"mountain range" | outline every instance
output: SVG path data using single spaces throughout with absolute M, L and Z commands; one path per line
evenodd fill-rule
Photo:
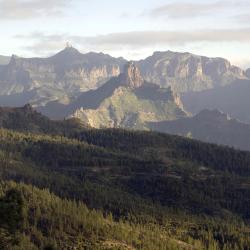
M 62 121 L 53 121 L 36 112 L 29 104 L 22 108 L 2 108 L 0 112 L 0 249 L 9 249 L 41 250 L 50 249 L 77 249 L 130 250 L 135 249 L 152 250 L 240 249 L 249 249 L 250 239 L 249 211 L 250 201 L 250 153 L 176 136 L 153 132 L 118 129 L 96 129 L 85 127 L 75 121 L 73 126 Z
M 212 59 L 196 56 L 188 53 L 158 52 L 143 61 L 129 62 L 122 58 L 115 58 L 99 53 L 82 54 L 72 47 L 68 47 L 52 57 L 26 59 L 12 56 L 9 63 L 0 66 L 0 106 L 11 106 L 0 108 L 0 249 L 121 249 L 125 250 L 140 249 L 170 250 L 175 249 L 248 249 L 250 244 L 249 208 L 250 186 L 250 146 L 249 141 L 250 125 L 240 122 L 248 120 L 249 72 L 230 65 L 226 60 L 217 58 Z M 220 111 L 203 109 L 210 105 L 220 105 L 242 121 L 237 120 Z M 230 147 L 246 150 L 240 151 Z
M 125 64 L 125 60 L 120 58 L 113 58 L 107 55 L 100 53 L 94 53 L 82 54 L 72 47 L 67 47 L 67 48 L 53 56 L 48 58 L 29 58 L 29 59 L 12 56 L 8 65 L 0 66 L 0 94 L 8 100 L 19 98 L 20 102 L 29 102 L 36 106 L 44 105 L 50 101 L 59 100 L 64 103 L 75 97 L 81 92 L 100 86 L 107 80 L 114 76 L 119 75 L 120 71 L 120 66 Z
M 149 81 L 156 83 L 162 86 L 171 86 L 174 91 L 180 93 L 193 92 L 216 88 L 221 86 L 230 85 L 235 79 L 247 79 L 246 72 L 238 67 L 230 65 L 230 62 L 222 58 L 210 58 L 202 56 L 198 56 L 190 53 L 180 53 L 169 51 L 165 52 L 156 52 L 151 56 L 138 62 L 138 65 L 144 78 Z
M 115 58 L 105 54 L 92 52 L 85 54 L 80 53 L 77 49 L 69 46 L 57 54 L 48 58 L 24 58 L 12 56 L 8 65 L 0 65 L 0 95 L 3 100 L 0 105 L 11 104 L 13 99 L 18 99 L 18 104 L 23 105 L 28 102 L 35 106 L 42 106 L 52 101 L 57 101 L 61 103 L 69 103 L 76 98 L 83 92 L 100 87 L 111 78 L 119 75 L 127 62 L 124 58 Z M 151 56 L 143 60 L 135 62 L 142 74 L 142 77 L 149 82 L 153 82 L 163 87 L 171 87 L 173 91 L 180 93 L 181 92 L 200 91 L 230 84 L 237 79 L 247 79 L 246 72 L 235 66 L 232 66 L 229 61 L 221 58 L 209 58 L 195 55 L 188 53 L 179 53 L 168 51 L 166 52 L 156 52 Z
M 235 66 L 231 65 L 229 61 L 221 58 L 210 58 L 189 53 L 180 53 L 168 51 L 164 52 L 156 52 L 151 56 L 143 60 L 130 62 L 122 58 L 115 58 L 105 54 L 91 52 L 84 55 L 70 45 L 55 55 L 48 58 L 24 58 L 12 56 L 8 64 L 0 65 L 0 106 L 19 107 L 29 103 L 38 111 L 52 119 L 77 118 L 86 126 L 97 128 L 127 128 L 148 130 L 152 129 L 186 136 L 189 135 L 196 139 L 228 145 L 243 149 L 249 149 L 244 137 L 248 134 L 248 126 L 241 123 L 250 123 L 249 102 L 248 94 L 250 90 L 249 70 L 245 71 Z M 213 110 L 217 109 L 240 121 L 232 120 L 218 120 L 218 113 L 211 111 L 211 116 L 194 115 L 199 113 L 203 114 L 209 111 L 200 112 L 205 109 Z M 244 135 L 234 131 L 234 127 L 243 128 Z M 232 138 L 238 133 L 242 141 L 241 144 Z M 176 124 L 174 129 L 169 129 L 169 124 Z M 200 125 L 200 134 L 196 130 Z M 221 138 L 215 135 L 221 132 Z M 185 124 L 185 129 L 178 124 Z
M 171 121 L 165 121 L 161 122 L 149 123 L 149 127 L 153 130 L 170 134 L 173 134 L 190 138 L 220 145 L 225 145 L 239 149 L 244 150 L 250 151 L 250 124 L 243 123 L 238 120 L 232 118 L 228 115 L 218 110 L 203 110 L 196 115 L 192 117 L 188 117 Z
M 38 110 L 52 118 L 62 119 L 69 116 L 78 118 L 92 127 L 98 128 L 103 127 L 120 127 L 141 129 L 145 129 L 145 123 L 151 121 L 159 121 L 176 119 L 181 117 L 185 117 L 186 113 L 183 108 L 178 95 L 173 93 L 170 87 L 166 88 L 162 88 L 155 84 L 147 82 L 143 79 L 137 66 L 132 61 L 124 66 L 123 72 L 118 77 L 114 77 L 98 89 L 89 91 L 83 93 L 74 101 L 68 105 L 60 104 L 56 102 L 50 105 L 45 106 Z
M 181 99 L 186 110 L 192 114 L 196 114 L 204 109 L 218 109 L 225 113 L 229 114 L 230 116 L 239 120 L 245 123 L 250 123 L 250 114 L 249 110 L 250 102 L 249 96 L 250 90 L 250 80 L 235 80 L 232 85 L 217 88 L 215 89 L 207 90 L 199 92 L 194 92 L 186 93 L 181 96 Z

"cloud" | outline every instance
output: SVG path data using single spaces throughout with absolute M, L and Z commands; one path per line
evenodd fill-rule
M 250 14 L 240 14 L 242 15 L 238 15 L 234 16 L 234 18 L 242 23 L 248 24 L 250 21 Z
M 249 1 L 245 0 L 240 0 L 236 1 L 219 1 L 206 3 L 182 2 L 174 2 L 155 8 L 148 12 L 148 15 L 155 18 L 156 17 L 167 17 L 175 19 L 186 18 L 191 18 L 210 14 L 221 13 L 222 11 L 231 10 L 250 7 L 250 5 Z
M 229 29 L 207 30 L 185 31 L 139 31 L 119 33 L 113 33 L 105 35 L 101 35 L 90 37 L 85 37 L 73 36 L 69 38 L 80 43 L 85 43 L 89 44 L 98 45 L 137 46 L 150 46 L 160 44 L 184 44 L 192 42 L 231 42 L 235 41 L 240 42 L 250 42 L 250 27 L 245 29 Z
M 27 19 L 48 16 L 53 15 L 57 15 L 57 16 L 62 14 L 64 9 L 66 8 L 71 1 L 72 0 L 0 0 L 0 19 L 12 20 Z
M 118 33 L 113 33 L 104 35 L 90 36 L 74 36 L 66 34 L 47 35 L 43 33 L 33 33 L 27 36 L 21 35 L 15 37 L 19 39 L 24 39 L 32 43 L 32 44 L 24 48 L 29 51 L 48 53 L 53 52 L 54 50 L 63 46 L 69 41 L 76 46 L 89 50 L 101 51 L 123 49 L 131 49 L 129 50 L 142 49 L 160 46 L 181 46 L 203 42 L 218 43 L 226 42 L 230 43 L 233 42 L 250 43 L 250 28 L 245 28 L 243 29 L 221 29 L 213 30 L 211 29 L 207 30 L 185 31 L 138 31 Z

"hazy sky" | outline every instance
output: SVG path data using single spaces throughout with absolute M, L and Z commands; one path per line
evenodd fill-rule
M 5 55 L 16 54 L 22 56 L 45 56 L 50 55 L 64 48 L 67 41 L 82 52 L 95 51 L 101 51 L 116 56 L 122 56 L 128 59 L 137 59 L 146 57 L 155 51 L 163 50 L 186 51 L 209 56 L 218 56 L 227 58 L 235 64 L 245 67 L 250 67 L 250 0 L 219 0 L 215 1 L 201 0 L 94 0 L 0 0 L 0 28 L 1 32 L 0 47 L 0 54 Z

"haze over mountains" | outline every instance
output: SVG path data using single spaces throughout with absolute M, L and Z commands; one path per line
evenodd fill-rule
M 22 104 L 28 101 L 37 106 L 41 106 L 51 101 L 57 100 L 63 103 L 71 102 L 71 98 L 77 97 L 81 91 L 82 92 L 99 87 L 112 77 L 117 76 L 122 72 L 123 68 L 127 61 L 122 58 L 116 58 L 100 53 L 93 53 L 82 54 L 74 48 L 67 46 L 64 50 L 49 58 L 21 58 L 16 56 L 12 56 L 9 64 L 4 66 L 0 66 L 0 95 L 18 98 Z M 210 58 L 193 55 L 189 53 L 177 53 L 168 51 L 166 52 L 156 52 L 152 56 L 140 61 L 135 62 L 140 70 L 144 79 L 157 84 L 163 87 L 171 86 L 174 91 L 181 92 L 198 91 L 231 84 L 236 79 L 246 79 L 247 77 L 245 72 L 239 68 L 231 65 L 227 60 L 219 58 Z M 1 105 L 5 105 L 2 101 Z
M 197 116 L 189 119 L 182 119 L 196 114 L 205 109 L 218 109 L 234 118 L 244 122 L 250 123 L 249 100 L 250 87 L 249 70 L 244 71 L 238 67 L 231 65 L 229 61 L 221 58 L 211 58 L 185 53 L 180 53 L 168 51 L 164 52 L 156 52 L 151 56 L 141 61 L 129 62 L 122 58 L 115 58 L 105 54 L 91 52 L 84 55 L 70 45 L 50 58 L 21 58 L 13 55 L 8 64 L 0 65 L 0 105 L 14 107 L 22 106 L 29 103 L 40 112 L 53 119 L 61 119 L 73 117 L 78 118 L 90 126 L 95 128 L 108 127 L 118 127 L 138 129 L 153 129 L 186 136 L 190 133 L 195 138 L 210 142 L 214 142 L 237 147 L 243 149 L 248 149 L 242 136 L 242 143 L 237 143 L 231 138 L 238 133 L 232 131 L 235 127 L 242 128 L 242 124 L 236 121 L 232 127 L 232 121 L 226 121 L 218 123 L 218 113 L 211 112 L 211 116 L 201 118 L 197 124 Z M 196 134 L 197 126 L 203 127 L 205 123 L 210 125 L 200 134 Z M 229 134 L 223 133 L 221 140 L 216 137 L 216 133 L 220 133 L 224 129 Z M 175 130 L 167 129 L 168 124 L 176 124 Z M 181 118 L 179 121 L 167 123 L 167 122 Z M 184 122 L 186 127 L 178 126 Z M 230 133 L 231 137 L 226 139 Z
M 181 93 L 205 90 L 227 85 L 231 84 L 234 80 L 247 78 L 245 72 L 238 67 L 230 65 L 230 62 L 222 58 L 210 58 L 202 56 L 198 56 L 190 53 L 180 53 L 168 51 L 166 52 L 156 52 L 151 56 L 138 62 L 139 68 L 140 68 L 145 79 L 163 86 L 171 86 L 174 91 Z
M 129 63 L 118 77 L 114 77 L 100 88 L 94 91 L 83 93 L 71 107 L 71 111 L 75 110 L 72 116 L 82 120 L 91 126 L 96 128 L 105 127 L 118 127 L 142 129 L 146 128 L 146 122 L 151 121 L 156 121 L 171 120 L 186 116 L 178 95 L 173 93 L 170 87 L 166 88 L 162 88 L 155 84 L 147 82 L 143 79 L 138 68 L 133 63 Z
M 250 0 L 181 0 L 136 1 L 24 0 L 0 0 L 0 25 L 1 29 L 0 58 L 0 250 L 250 250 L 250 23 Z
M 10 57 L 6 56 L 1 56 L 0 54 L 0 65 L 5 65 L 9 63 L 10 59 Z
M 250 90 L 250 80 L 236 80 L 231 85 L 214 89 L 197 92 L 192 92 L 183 94 L 182 98 L 181 98 L 187 111 L 192 112 L 190 113 L 196 114 L 204 109 L 218 109 L 228 114 L 232 117 L 246 123 L 250 123 L 250 110 L 249 112 L 250 100 L 249 96 Z
M 197 115 L 172 121 L 166 121 L 153 123 L 149 123 L 149 127 L 153 130 L 170 134 L 173 134 L 182 136 L 220 145 L 227 145 L 238 149 L 250 151 L 250 124 L 241 123 L 237 120 L 232 118 L 226 114 L 218 110 L 203 110 L 197 114 Z
M 65 102 L 74 97 L 80 92 L 95 88 L 99 86 L 111 77 L 120 74 L 120 65 L 124 65 L 125 61 L 124 59 L 116 59 L 101 53 L 90 53 L 83 55 L 75 49 L 71 47 L 67 47 L 66 49 L 49 58 L 34 58 L 28 59 L 12 56 L 9 64 L 5 66 L 0 66 L 0 94 L 3 96 L 10 96 L 19 97 L 21 102 L 29 102 L 37 106 L 44 105 L 50 101 L 59 100 Z M 29 95 L 28 99 L 25 98 Z
M 26 105 L 22 108 L 4 108 L 0 109 L 0 248 L 5 249 L 43 250 L 48 249 L 81 249 L 126 250 L 139 249 L 143 250 L 232 249 L 246 250 L 250 243 L 249 209 L 250 201 L 250 153 L 170 135 L 144 131 L 136 131 L 120 129 L 99 129 L 87 128 L 76 122 L 63 121 L 59 122 L 50 120 Z

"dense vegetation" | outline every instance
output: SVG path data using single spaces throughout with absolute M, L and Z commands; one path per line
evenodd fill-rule
M 75 249 L 126 249 L 250 249 L 250 153 L 172 136 L 156 133 L 110 129 L 98 130 L 64 127 L 64 133 L 60 130 L 41 130 L 38 123 L 35 131 L 28 126 L 26 121 L 26 128 L 17 132 L 14 126 L 10 129 L 0 129 L 0 176 L 2 181 L 0 185 L 0 240 L 2 249 Z

